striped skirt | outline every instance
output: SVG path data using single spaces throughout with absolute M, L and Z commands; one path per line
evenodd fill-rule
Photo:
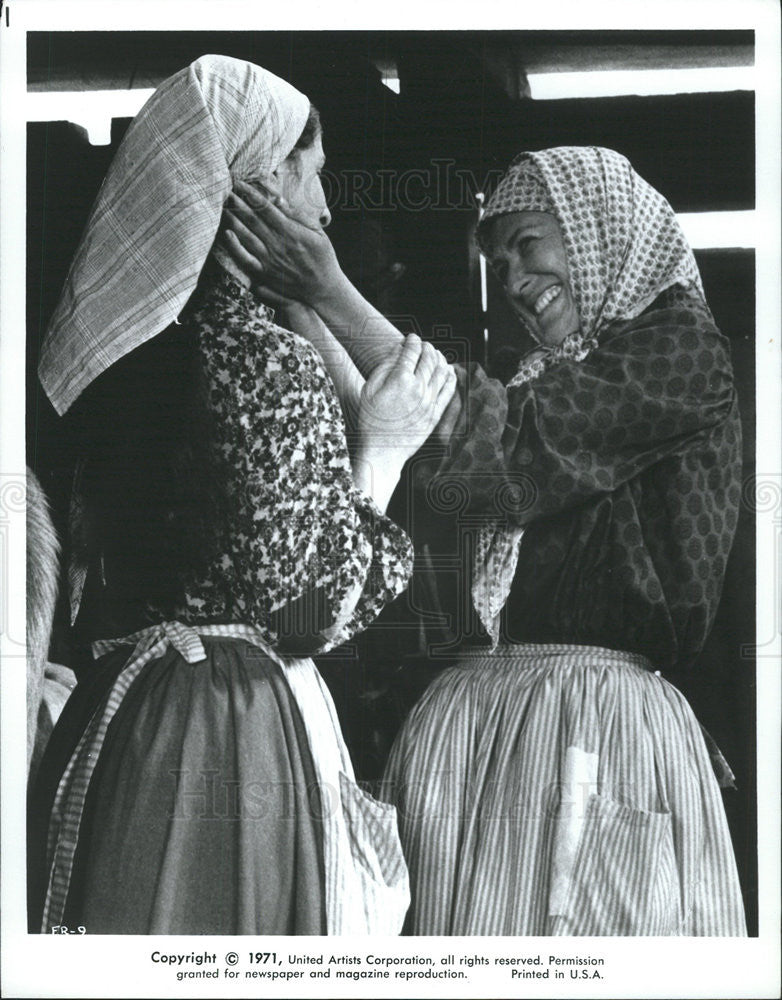
M 423 935 L 685 935 L 740 936 L 746 934 L 742 898 L 721 796 L 699 725 L 681 693 L 653 671 L 644 657 L 594 647 L 526 644 L 467 654 L 435 680 L 407 719 L 391 753 L 384 781 L 384 798 L 397 805 L 402 843 L 410 874 L 412 901 L 405 932 Z

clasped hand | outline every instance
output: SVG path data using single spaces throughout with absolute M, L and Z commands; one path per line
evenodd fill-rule
M 331 243 L 321 227 L 313 227 L 293 217 L 279 193 L 238 182 L 225 207 L 225 241 L 234 260 L 250 278 L 257 293 L 275 305 L 294 310 L 298 302 L 317 311 L 325 302 L 333 304 L 349 284 L 342 272 Z M 364 459 L 398 465 L 410 457 L 431 434 L 452 397 L 457 377 L 440 352 L 414 334 L 397 343 L 398 333 L 391 329 L 394 339 L 388 353 L 372 368 L 360 397 L 358 454 Z
M 393 462 L 403 462 L 417 451 L 434 429 L 452 397 L 456 381 L 454 370 L 439 351 L 413 333 L 404 339 L 394 354 L 377 366 L 365 384 L 361 394 L 358 423 L 360 455 L 365 458 L 374 457 Z

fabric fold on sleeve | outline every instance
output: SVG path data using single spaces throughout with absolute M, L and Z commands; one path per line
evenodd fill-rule
M 465 491 L 464 511 L 483 514 L 519 525 L 572 508 L 595 494 L 609 493 L 668 455 L 681 453 L 698 436 L 728 418 L 736 404 L 728 345 L 713 324 L 696 323 L 686 310 L 653 310 L 629 323 L 616 324 L 584 362 L 563 361 L 532 382 L 507 388 L 476 364 L 465 366 L 458 375 L 459 410 L 447 452 L 433 472 L 439 482 L 453 478 Z

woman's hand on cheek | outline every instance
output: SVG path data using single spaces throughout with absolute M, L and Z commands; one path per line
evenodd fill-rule
M 237 181 L 234 191 L 230 194 L 224 210 L 226 246 L 236 263 L 261 290 L 265 289 L 289 299 L 301 301 L 316 308 L 321 299 L 330 293 L 343 276 L 331 243 L 323 230 L 306 225 L 286 212 L 285 202 L 278 195 L 264 192 L 253 186 Z

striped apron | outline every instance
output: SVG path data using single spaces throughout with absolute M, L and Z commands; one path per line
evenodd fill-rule
M 723 804 L 701 730 L 685 698 L 641 656 L 588 646 L 522 645 L 470 651 L 436 679 L 413 710 L 395 742 L 385 774 L 383 797 L 397 806 L 402 842 L 410 873 L 412 902 L 405 931 L 423 935 L 690 935 L 737 936 L 746 934 L 742 900 Z

